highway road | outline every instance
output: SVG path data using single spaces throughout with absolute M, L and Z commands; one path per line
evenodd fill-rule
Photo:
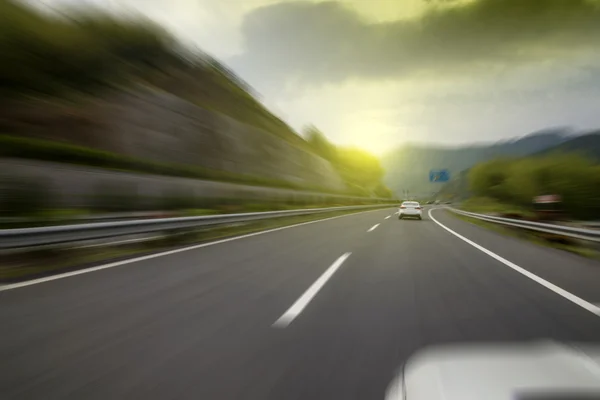
M 514 239 L 459 220 L 443 209 L 432 209 L 422 220 L 398 220 L 391 209 L 361 213 L 186 249 L 76 275 L 14 287 L 0 288 L 0 399 L 199 399 L 290 400 L 383 399 L 385 390 L 403 362 L 416 350 L 435 343 L 554 339 L 563 341 L 600 342 L 600 263 Z

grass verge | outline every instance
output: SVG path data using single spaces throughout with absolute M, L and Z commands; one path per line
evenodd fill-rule
M 355 210 L 351 211 L 337 211 L 313 215 L 280 218 L 226 226 L 219 226 L 214 228 L 182 233 L 174 233 L 166 237 L 146 242 L 113 246 L 79 248 L 39 250 L 9 255 L 3 255 L 0 265 L 0 283 L 12 283 L 90 267 L 105 263 L 118 261 L 128 258 L 170 250 L 194 244 L 203 243 L 225 238 L 238 236 L 251 233 L 344 215 L 360 213 L 365 210 Z
M 517 215 L 530 218 L 535 217 L 535 213 L 533 211 L 521 206 L 499 202 L 498 200 L 487 197 L 474 197 L 468 199 L 461 203 L 461 209 L 471 212 L 488 214 Z
M 452 213 L 453 216 L 467 222 L 496 232 L 505 235 L 528 241 L 537 245 L 554 248 L 572 253 L 588 258 L 600 260 L 600 251 L 585 245 L 580 241 L 568 240 L 567 242 L 558 236 L 546 234 L 542 232 L 538 232 L 519 228 L 506 226 L 485 221 L 463 215 Z

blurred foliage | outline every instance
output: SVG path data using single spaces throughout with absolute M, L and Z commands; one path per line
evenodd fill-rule
M 135 20 L 120 20 L 113 16 L 96 12 L 87 14 L 80 12 L 68 17 L 64 15 L 45 15 L 35 12 L 24 5 L 11 1 L 1 1 L 0 6 L 0 49 L 5 60 L 0 66 L 0 96 L 4 98 L 16 96 L 58 96 L 74 90 L 89 93 L 123 82 L 129 77 L 150 69 L 159 69 L 162 65 L 180 61 L 173 50 L 173 40 L 164 30 L 149 21 L 139 18 Z
M 103 91 L 122 88 L 140 83 L 172 93 L 207 109 L 225 114 L 244 123 L 257 127 L 305 149 L 309 148 L 304 140 L 280 119 L 268 111 L 252 94 L 248 85 L 227 68 L 207 54 L 185 48 L 160 26 L 140 15 L 124 18 L 89 8 L 42 14 L 17 1 L 1 0 L 0 5 L 0 51 L 4 59 L 0 66 L 0 101 L 28 100 L 33 98 L 54 99 L 73 99 L 75 94 L 96 96 Z
M 469 173 L 469 182 L 471 191 L 477 196 L 487 197 L 507 203 L 532 209 L 533 197 L 541 195 L 556 194 L 562 196 L 562 206 L 564 210 L 570 217 L 578 219 L 600 219 L 600 165 L 582 155 L 576 154 L 554 154 L 549 156 L 498 159 L 479 164 L 472 168 Z
M 315 153 L 327 160 L 331 162 L 337 162 L 338 156 L 338 150 L 336 146 L 327 139 L 323 133 L 314 126 L 310 125 L 304 129 L 304 135 L 307 141 L 310 145 Z
M 523 217 L 535 217 L 534 213 L 532 209 L 525 206 L 520 206 L 512 204 L 507 204 L 496 199 L 488 197 L 471 197 L 461 203 L 460 208 L 466 211 L 488 214 L 504 214 L 519 215 Z
M 323 133 L 313 126 L 309 126 L 304 131 L 306 139 L 316 153 L 331 163 L 336 169 L 349 188 L 354 192 L 361 195 L 388 198 L 392 196 L 392 192 L 383 182 L 384 171 L 378 158 L 363 150 L 352 147 L 337 147 L 327 139 Z

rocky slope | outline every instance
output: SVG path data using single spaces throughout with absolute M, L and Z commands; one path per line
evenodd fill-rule
M 345 186 L 341 178 L 327 161 L 299 145 L 259 128 L 238 121 L 221 113 L 204 109 L 169 93 L 154 90 L 117 91 L 108 97 L 81 102 L 76 108 L 55 106 L 36 111 L 30 110 L 19 127 L 20 135 L 61 141 L 130 156 L 166 163 L 185 164 L 223 171 L 288 181 L 301 185 L 318 186 L 334 190 L 344 190 Z

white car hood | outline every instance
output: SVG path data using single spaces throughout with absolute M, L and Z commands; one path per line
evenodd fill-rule
M 558 399 L 557 394 L 563 395 L 560 399 L 578 400 L 583 394 L 585 399 L 600 399 L 600 345 L 568 345 L 552 342 L 532 343 L 444 346 L 430 347 L 416 353 L 405 365 L 403 371 L 391 384 L 386 395 L 386 400 L 497 400 Z

